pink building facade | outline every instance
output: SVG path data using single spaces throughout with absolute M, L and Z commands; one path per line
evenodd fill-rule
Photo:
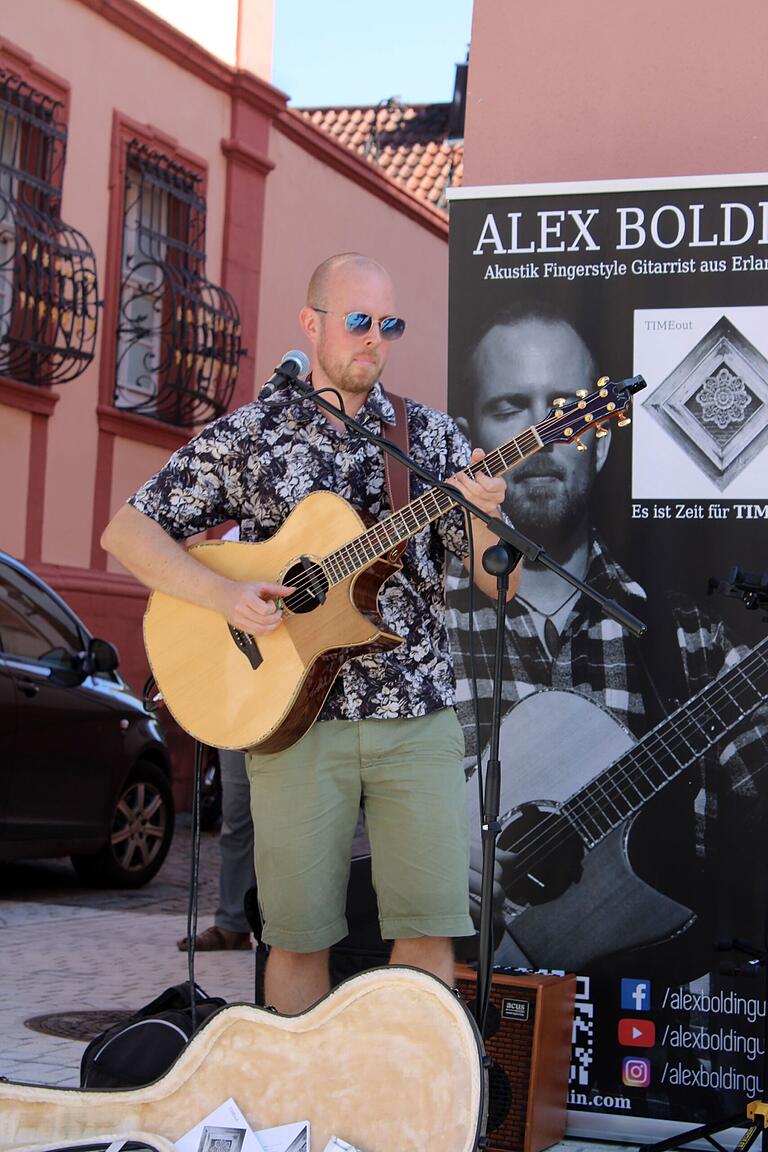
M 22 124 L 18 87 L 32 112 L 29 124 L 18 131 L 16 154 L 4 156 L 12 172 L 0 189 L 10 200 L 26 182 L 41 197 L 23 142 L 37 140 L 36 110 L 44 108 L 67 153 L 48 201 L 51 235 L 68 228 L 84 252 L 80 278 L 88 305 L 82 317 L 71 303 L 75 273 L 64 255 L 20 246 L 4 266 L 10 337 L 23 307 L 36 316 L 35 342 L 54 329 L 56 348 L 47 358 L 71 369 L 65 384 L 31 355 L 0 358 L 0 547 L 29 564 L 67 599 L 95 633 L 118 644 L 123 674 L 139 689 L 147 671 L 140 629 L 147 594 L 99 546 L 100 533 L 114 511 L 201 423 L 252 398 L 286 350 L 301 345 L 297 320 L 308 276 L 316 264 L 334 251 L 363 250 L 389 266 L 399 290 L 399 309 L 409 320 L 409 333 L 390 361 L 389 387 L 430 402 L 444 404 L 447 346 L 447 223 L 445 217 L 398 189 L 382 174 L 286 107 L 287 97 L 269 84 L 271 9 L 252 0 L 224 4 L 232 36 L 207 49 L 190 37 L 195 27 L 168 23 L 176 11 L 170 0 L 44 0 L 34 5 L 11 5 L 4 14 L 0 52 L 6 125 Z M 20 271 L 34 257 L 43 269 L 55 268 L 57 288 L 27 285 Z M 176 793 L 183 803 L 187 792 L 187 764 L 180 762 Z
M 768 33 L 768 10 L 761 0 L 742 0 L 728 10 L 694 0 L 616 3 L 611 0 L 584 0 L 576 6 L 567 0 L 502 4 L 494 0 L 474 0 L 466 117 L 464 184 L 474 186 L 767 171 L 768 151 L 761 115 L 768 83 L 763 49 Z

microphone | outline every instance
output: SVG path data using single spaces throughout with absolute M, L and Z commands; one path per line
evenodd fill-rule
M 259 399 L 265 399 L 271 397 L 276 390 L 305 377 L 310 369 L 310 362 L 308 357 L 302 350 L 291 350 L 285 354 L 280 364 L 275 370 L 273 374 L 262 387 L 259 393 Z

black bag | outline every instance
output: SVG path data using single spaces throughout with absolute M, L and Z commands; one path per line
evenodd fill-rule
M 180 1054 L 192 1035 L 192 1013 L 189 981 L 168 989 L 128 1019 L 115 1025 L 91 1041 L 82 1056 L 80 1072 L 80 1088 L 94 1089 L 139 1087 L 153 1082 L 163 1075 Z M 209 997 L 196 984 L 195 995 L 197 1029 L 227 1002 L 219 997 Z

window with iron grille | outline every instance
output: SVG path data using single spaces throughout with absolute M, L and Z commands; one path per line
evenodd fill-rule
M 205 239 L 206 205 L 200 190 L 201 178 L 166 156 L 133 140 L 127 149 L 114 406 L 189 428 L 225 412 L 232 397 L 241 353 L 239 312 L 231 295 L 205 277 Z
M 99 309 L 94 252 L 82 234 L 62 221 L 60 209 L 67 136 L 61 103 L 32 88 L 20 78 L 0 68 L 0 373 L 17 381 L 38 385 L 60 384 L 79 376 L 93 359 Z

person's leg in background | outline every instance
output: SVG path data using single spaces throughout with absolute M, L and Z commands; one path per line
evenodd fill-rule
M 196 950 L 204 951 L 251 949 L 250 926 L 244 912 L 244 898 L 247 891 L 256 885 L 253 854 L 253 829 L 250 805 L 250 790 L 243 751 L 221 749 L 219 753 L 222 793 L 222 822 L 220 836 L 219 904 L 214 917 L 214 924 L 200 933 L 196 939 Z M 187 941 L 186 938 L 178 941 L 179 950 L 186 951 Z

